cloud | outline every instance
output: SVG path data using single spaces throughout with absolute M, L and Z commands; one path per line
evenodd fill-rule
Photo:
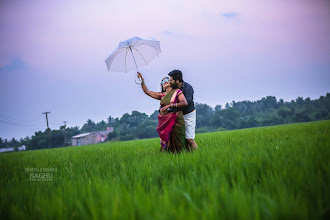
M 21 70 L 27 67 L 27 66 L 23 60 L 19 58 L 15 58 L 11 61 L 12 62 L 8 64 L 0 67 L 0 73 L 5 72 L 19 70 Z
M 236 17 L 237 17 L 237 13 L 235 12 L 227 12 L 229 13 L 225 13 L 221 14 L 226 18 L 228 19 L 232 19 Z
M 160 34 L 168 35 L 172 35 L 174 33 L 166 30 L 164 31 Z

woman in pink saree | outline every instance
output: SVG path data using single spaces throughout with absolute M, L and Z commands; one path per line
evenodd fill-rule
M 158 116 L 158 123 L 157 130 L 160 138 L 161 148 L 160 150 L 174 153 L 178 153 L 185 149 L 189 151 L 188 144 L 186 147 L 185 131 L 185 127 L 184 123 L 183 114 L 179 109 L 187 105 L 187 102 L 181 90 L 179 89 L 172 89 L 171 85 L 168 77 L 163 78 L 161 82 L 161 92 L 157 92 L 149 91 L 147 87 L 144 82 L 142 75 L 138 71 L 137 77 L 142 81 L 141 86 L 145 94 L 155 99 L 160 100 L 161 107 L 160 112 Z

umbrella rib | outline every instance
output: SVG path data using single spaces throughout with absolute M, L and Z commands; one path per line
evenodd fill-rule
M 135 42 L 136 43 L 130 44 L 133 46 L 139 42 L 140 40 L 140 39 Z M 142 42 L 142 44 L 143 44 L 143 43 Z
M 126 48 L 122 48 L 123 49 L 122 50 L 116 53 L 116 56 L 122 52 L 126 50 Z M 118 48 L 118 49 L 122 49 L 120 48 Z
M 154 47 L 154 49 L 156 53 L 158 58 L 159 58 L 159 53 L 157 53 L 157 51 Z
M 157 52 L 158 50 L 153 46 L 148 45 L 151 47 L 153 47 Z M 161 52 L 160 50 L 159 52 Z
M 160 50 L 158 50 L 153 46 L 152 46 L 148 44 L 142 43 L 138 45 L 135 46 L 140 46 L 145 44 L 146 45 L 153 48 L 157 51 L 158 51 Z M 161 52 L 162 51 L 160 51 L 160 52 Z
M 134 43 L 136 44 L 132 44 L 132 46 L 138 46 L 146 44 L 145 43 L 141 43 L 137 45 L 136 43 L 138 42 Z
M 120 51 L 117 53 L 116 54 L 114 57 L 115 57 L 119 54 L 125 51 L 126 49 L 127 48 L 123 49 L 124 50 Z M 111 68 L 112 62 L 113 64 L 114 59 L 112 59 L 109 65 Z M 114 54 L 111 54 L 108 58 L 108 60 L 111 56 L 112 55 Z
M 148 65 L 144 58 L 141 54 L 137 49 L 133 47 L 133 49 L 137 51 L 140 55 L 146 64 L 147 65 Z
M 128 50 L 126 50 L 125 61 L 125 73 L 127 73 L 126 60 L 128 52 Z

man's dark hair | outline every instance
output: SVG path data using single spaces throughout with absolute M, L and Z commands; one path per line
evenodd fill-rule
M 175 81 L 178 80 L 180 81 L 178 82 L 183 82 L 182 73 L 180 70 L 174 70 L 172 71 L 168 74 L 168 75 L 172 77 Z

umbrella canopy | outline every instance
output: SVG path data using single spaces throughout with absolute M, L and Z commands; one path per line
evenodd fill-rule
M 126 72 L 136 69 L 138 72 L 138 68 L 146 65 L 154 59 L 161 51 L 160 46 L 160 42 L 156 40 L 146 38 L 136 37 L 120 42 L 119 44 L 105 61 L 108 69 L 108 71 Z

